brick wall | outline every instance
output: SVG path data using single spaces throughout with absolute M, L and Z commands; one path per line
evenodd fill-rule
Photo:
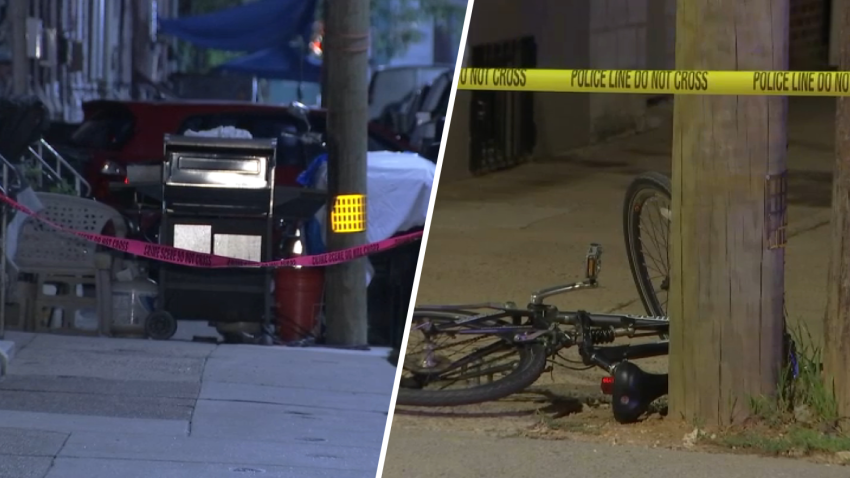
M 647 0 L 593 0 L 590 6 L 590 68 L 611 69 L 642 69 L 646 67 L 647 11 Z M 590 114 L 591 140 L 596 141 L 625 132 L 642 130 L 646 107 L 644 95 L 622 94 L 591 94 L 590 99 Z
M 828 46 L 825 40 L 828 26 L 826 13 L 829 6 L 826 0 L 791 0 L 790 23 L 790 69 L 819 69 L 826 66 L 828 51 Z

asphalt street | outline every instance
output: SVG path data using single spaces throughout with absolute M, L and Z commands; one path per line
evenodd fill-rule
M 463 433 L 434 430 L 404 429 L 398 430 L 393 426 L 382 478 L 442 478 L 447 477 L 484 478 L 538 476 L 579 477 L 678 478 L 682 477 L 695 478 L 844 478 L 850 475 L 846 467 L 819 465 L 792 459 L 775 459 L 743 455 L 714 454 L 623 446 L 615 446 L 575 441 L 536 440 L 525 438 L 495 438 L 472 433 Z

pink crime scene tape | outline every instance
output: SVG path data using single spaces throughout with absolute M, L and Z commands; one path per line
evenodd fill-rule
M 15 209 L 42 222 L 61 232 L 70 234 L 115 250 L 158 261 L 201 268 L 256 268 L 263 267 L 272 268 L 302 266 L 310 267 L 327 266 L 343 263 L 391 249 L 418 240 L 423 235 L 422 231 L 406 234 L 377 242 L 337 251 L 311 256 L 303 256 L 281 260 L 262 262 L 257 262 L 205 253 L 201 253 L 179 248 L 130 239 L 113 237 L 70 229 L 48 220 L 0 192 L 0 200 Z

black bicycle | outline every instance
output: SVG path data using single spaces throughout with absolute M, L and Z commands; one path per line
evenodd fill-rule
M 598 275 L 601 268 L 601 247 L 594 243 L 586 256 L 585 281 L 545 289 L 532 294 L 530 302 L 524 309 L 512 304 L 476 304 L 445 306 L 417 306 L 414 311 L 397 404 L 412 406 L 458 406 L 497 400 L 525 390 L 541 376 L 550 360 L 561 365 L 568 365 L 555 359 L 568 360 L 560 354 L 564 348 L 577 347 L 583 366 L 600 368 L 607 372 L 601 383 L 602 392 L 612 395 L 612 409 L 616 420 L 623 423 L 636 421 L 648 408 L 651 402 L 667 393 L 667 374 L 647 374 L 630 360 L 668 355 L 669 321 L 666 315 L 669 282 L 669 224 L 671 217 L 671 190 L 669 177 L 652 172 L 639 175 L 628 188 L 623 207 L 624 238 L 630 267 L 640 299 L 649 315 L 603 314 L 582 311 L 559 311 L 556 307 L 543 303 L 546 298 L 573 291 L 598 287 Z M 658 337 L 658 341 L 639 344 L 611 345 L 620 337 L 638 338 L 647 336 Z
M 513 304 L 475 304 L 448 306 L 417 306 L 414 311 L 397 404 L 412 406 L 459 406 L 496 400 L 524 390 L 542 375 L 550 357 L 561 357 L 561 349 L 577 347 L 584 366 L 601 368 L 610 374 L 602 382 L 602 391 L 612 395 L 612 409 L 617 420 L 623 423 L 636 421 L 647 409 L 651 402 L 667 393 L 667 374 L 647 374 L 630 360 L 668 355 L 667 335 L 669 323 L 667 317 L 593 313 L 581 310 L 563 311 L 544 303 L 547 298 L 569 292 L 598 287 L 602 248 L 597 244 L 592 244 L 586 258 L 585 279 L 580 282 L 553 287 L 533 293 L 528 307 L 520 308 Z M 629 345 L 611 345 L 619 337 L 639 338 L 649 336 L 658 337 L 658 341 Z
M 592 244 L 586 258 L 585 279 L 581 282 L 548 288 L 532 294 L 530 302 L 524 309 L 512 303 L 444 306 L 418 306 L 414 310 L 397 403 L 410 406 L 458 406 L 497 400 L 525 390 L 541 376 L 551 358 L 557 365 L 563 349 L 577 346 L 583 366 L 598 367 L 607 372 L 601 383 L 602 392 L 612 396 L 612 411 L 617 422 L 626 423 L 637 421 L 653 401 L 668 393 L 668 375 L 643 372 L 632 360 L 668 355 L 669 320 L 666 316 L 669 282 L 669 236 L 672 197 L 669 177 L 656 173 L 646 173 L 635 178 L 626 194 L 623 213 L 625 243 L 633 279 L 648 316 L 591 313 L 583 310 L 563 311 L 543 302 L 547 297 L 598 286 L 602 250 L 598 244 Z M 786 332 L 786 356 L 794 379 L 798 373 L 795 346 Z M 616 338 L 658 337 L 657 341 L 635 344 L 613 345 Z

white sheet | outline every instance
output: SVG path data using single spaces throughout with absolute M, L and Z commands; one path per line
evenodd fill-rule
M 232 126 L 220 126 L 210 130 L 197 131 L 189 130 L 183 133 L 185 136 L 204 137 L 233 138 L 252 139 L 252 135 L 249 131 L 236 128 Z
M 367 242 L 372 243 L 387 239 L 399 232 L 425 225 L 435 170 L 435 164 L 428 160 L 414 153 L 378 152 L 369 152 L 367 156 Z M 327 190 L 327 162 L 317 170 L 315 188 L 323 190 Z M 326 213 L 324 206 L 315 214 L 323 232 L 322 240 L 326 243 L 325 230 Z M 369 284 L 373 272 L 370 267 L 366 277 Z

